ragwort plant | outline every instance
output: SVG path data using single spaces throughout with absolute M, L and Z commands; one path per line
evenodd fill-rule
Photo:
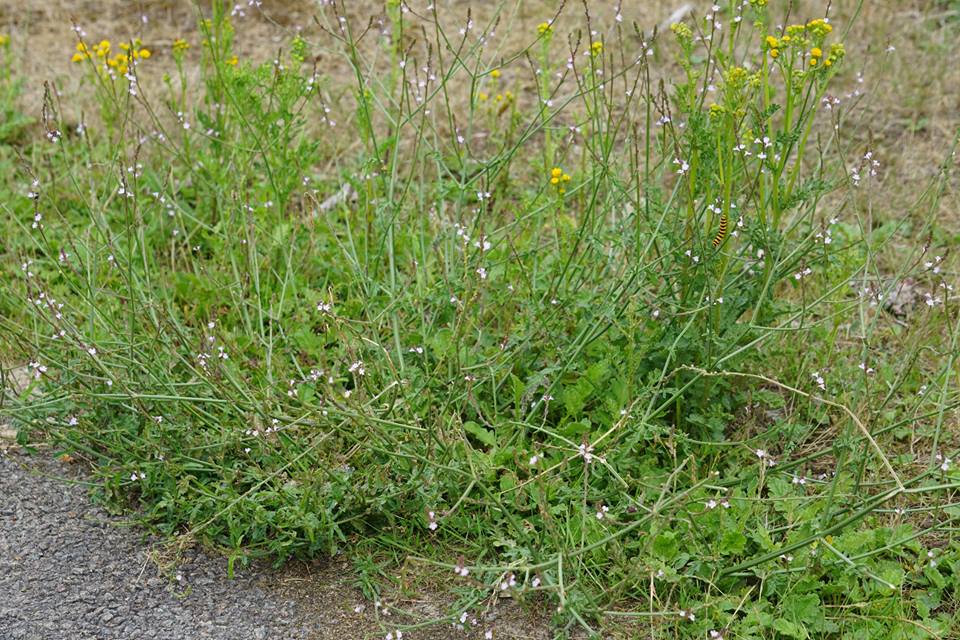
M 97 96 L 99 123 L 68 127 L 59 100 L 48 94 L 43 118 L 48 140 L 22 168 L 30 191 L 12 204 L 18 273 L 2 290 L 3 330 L 17 353 L 28 354 L 33 385 L 14 406 L 24 443 L 41 434 L 90 464 L 107 498 L 140 506 L 144 520 L 160 532 L 212 544 L 236 560 L 351 553 L 367 596 L 390 599 L 380 567 L 397 562 L 416 575 L 444 575 L 456 598 L 443 621 L 400 618 L 384 630 L 411 638 L 427 623 L 486 624 L 480 614 L 505 596 L 555 606 L 558 629 L 597 632 L 613 620 L 639 619 L 652 637 L 945 637 L 958 584 L 955 438 L 950 433 L 957 328 L 941 255 L 909 238 L 932 237 L 949 161 L 912 211 L 875 226 L 881 153 L 844 134 L 857 117 L 861 89 L 839 96 L 850 74 L 840 33 L 827 17 L 780 27 L 763 0 L 714 6 L 706 16 L 656 35 L 629 28 L 619 10 L 608 27 L 584 9 L 578 30 L 562 43 L 563 8 L 538 26 L 522 50 L 504 54 L 496 42 L 501 16 L 448 28 L 435 5 L 421 12 L 391 1 L 381 19 L 365 24 L 334 2 L 318 15 L 319 40 L 301 34 L 271 61 L 238 58 L 229 11 L 218 1 L 200 22 L 201 43 L 178 40 L 164 53 L 130 39 L 115 57 L 107 40 L 94 46 L 79 28 L 75 59 Z M 886 303 L 906 285 L 926 291 L 905 332 Z M 148 56 L 174 62 L 157 94 L 140 84 Z M 339 85 L 318 60 L 335 52 L 354 86 Z M 900 339 L 903 360 L 883 356 Z

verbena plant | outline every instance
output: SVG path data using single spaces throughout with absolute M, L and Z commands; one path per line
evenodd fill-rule
M 228 11 L 218 0 L 200 24 L 203 41 L 154 52 L 136 40 L 117 45 L 79 35 L 74 59 L 98 105 L 94 121 L 69 124 L 52 92 L 43 111 L 46 138 L 23 163 L 28 184 L 9 208 L 16 276 L 0 289 L 4 335 L 29 364 L 34 383 L 14 406 L 24 443 L 41 434 L 89 462 L 110 498 L 132 498 L 156 530 L 213 545 L 236 559 L 352 553 L 367 595 L 379 598 L 378 563 L 403 560 L 420 572 L 442 571 L 456 596 L 448 621 L 503 596 L 550 601 L 561 629 L 596 629 L 614 617 L 640 617 L 660 637 L 944 637 L 960 576 L 952 528 L 960 512 L 947 497 L 960 486 L 951 464 L 955 312 L 931 239 L 948 161 L 914 210 L 874 217 L 878 154 L 845 130 L 858 113 L 839 28 L 826 18 L 781 26 L 762 0 L 725 4 L 660 36 L 582 13 L 582 29 L 565 41 L 556 36 L 561 14 L 547 17 L 519 51 L 499 51 L 492 21 L 448 27 L 434 6 L 422 14 L 391 0 L 376 24 L 348 17 L 337 4 L 318 15 L 322 41 L 297 36 L 275 60 L 260 63 L 237 58 Z M 886 305 L 907 283 L 924 292 L 906 335 Z M 139 77 L 164 54 L 174 60 L 161 88 L 150 92 Z M 322 73 L 328 63 L 347 67 L 353 86 Z

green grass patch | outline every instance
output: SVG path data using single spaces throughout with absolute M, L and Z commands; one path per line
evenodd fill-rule
M 293 38 L 271 61 L 237 59 L 228 7 L 216 2 L 201 17 L 203 40 L 156 51 L 136 41 L 105 43 L 98 33 L 79 39 L 74 58 L 95 108 L 77 122 L 51 87 L 35 135 L 25 142 L 11 47 L 4 47 L 0 110 L 12 114 L 0 127 L 5 174 L 0 325 L 9 361 L 27 365 L 33 383 L 1 408 L 19 420 L 24 445 L 40 437 L 89 462 L 107 499 L 133 506 L 156 531 L 200 540 L 237 560 L 351 554 L 366 595 L 377 599 L 397 562 L 439 573 L 456 600 L 443 624 L 506 595 L 555 608 L 558 633 L 601 630 L 625 619 L 642 620 L 651 638 L 951 638 L 960 576 L 956 407 L 957 312 L 947 234 L 935 216 L 956 144 L 945 139 L 942 164 L 911 210 L 888 211 L 881 184 L 885 149 L 864 148 L 856 70 L 870 61 L 846 59 L 843 25 L 814 19 L 787 26 L 764 2 L 730 3 L 657 36 L 583 13 L 566 41 L 550 15 L 516 52 L 498 48 L 494 29 L 510 29 L 509 20 L 448 26 L 438 7 L 419 14 L 387 1 L 380 23 L 346 19 L 334 5 L 317 14 L 324 39 Z M 140 76 L 166 59 L 167 74 L 150 86 Z M 323 73 L 329 58 L 351 69 L 351 79 Z

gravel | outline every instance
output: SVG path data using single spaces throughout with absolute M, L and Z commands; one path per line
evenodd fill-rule
M 278 577 L 261 567 L 237 571 L 233 580 L 226 577 L 226 560 L 188 549 L 172 577 L 162 576 L 149 556 L 152 545 L 140 530 L 92 505 L 76 470 L 52 459 L 11 454 L 0 457 L 0 637 L 4 640 L 149 638 L 258 639 L 319 637 L 318 623 L 294 602 L 272 594 Z M 73 483 L 57 480 L 64 475 Z
M 176 566 L 161 572 L 151 553 L 165 548 L 126 518 L 111 515 L 92 503 L 81 467 L 41 454 L 29 456 L 0 445 L 0 640 L 108 640 L 119 639 L 208 640 L 352 640 L 356 638 L 383 638 L 385 629 L 444 615 L 443 598 L 426 596 L 393 601 L 391 605 L 417 615 L 376 619 L 376 611 L 351 584 L 351 572 L 346 562 L 292 562 L 277 570 L 265 564 L 237 567 L 233 579 L 228 578 L 226 558 L 194 549 L 184 551 Z M 547 611 L 532 612 L 507 601 L 498 605 L 473 632 L 454 631 L 446 624 L 404 632 L 403 640 L 481 639 L 485 630 L 494 630 L 497 640 L 509 638 L 542 639 L 550 637 Z

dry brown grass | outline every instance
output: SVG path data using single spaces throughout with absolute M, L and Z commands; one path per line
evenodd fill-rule
M 960 31 L 960 7 L 946 0 L 874 1 L 865 1 L 846 40 L 851 68 L 862 68 L 868 117 L 857 132 L 869 146 L 879 150 L 884 166 L 882 196 L 876 206 L 897 212 L 911 206 L 936 173 L 960 119 L 960 49 L 953 44 Z M 156 76 L 170 65 L 169 46 L 177 37 L 199 42 L 196 23 L 199 7 L 209 3 L 178 0 L 27 0 L 0 6 L 0 33 L 10 33 L 15 43 L 26 43 L 20 67 L 28 82 L 23 108 L 30 114 L 39 114 L 44 81 L 53 81 L 62 95 L 70 97 L 65 113 L 75 119 L 83 109 L 83 88 L 68 59 L 76 40 L 70 25 L 76 22 L 93 38 L 119 41 L 138 36 L 157 53 L 146 74 Z M 353 81 L 347 63 L 323 45 L 325 37 L 314 18 L 319 3 L 300 0 L 264 0 L 262 10 L 249 9 L 245 18 L 236 19 L 238 53 L 252 60 L 271 60 L 297 32 L 318 45 L 320 67 L 335 85 Z M 543 0 L 512 0 L 505 3 L 440 0 L 437 5 L 454 33 L 469 11 L 479 26 L 501 9 L 495 46 L 506 55 L 529 43 L 536 24 L 553 15 L 560 3 Z M 636 21 L 642 29 L 650 30 L 686 2 L 675 0 L 624 2 L 625 22 Z M 564 4 L 556 30 L 564 39 L 576 40 L 575 32 L 583 27 L 583 3 L 573 0 Z M 374 0 L 345 2 L 350 18 L 358 25 L 377 21 L 384 4 Z M 952 232 L 960 231 L 960 199 L 951 187 L 939 207 Z M 778 3 L 799 19 L 822 14 L 825 3 L 817 0 Z M 830 10 L 841 29 L 858 9 L 856 0 L 835 0 Z M 610 25 L 614 3 L 587 3 L 595 23 Z M 530 89 L 531 80 L 517 74 L 518 96 Z M 692 4 L 701 10 L 712 4 L 704 1 Z M 425 2 L 410 2 L 415 10 L 424 8 Z M 896 52 L 884 53 L 887 46 L 896 46 Z M 853 86 L 853 72 L 845 80 Z

